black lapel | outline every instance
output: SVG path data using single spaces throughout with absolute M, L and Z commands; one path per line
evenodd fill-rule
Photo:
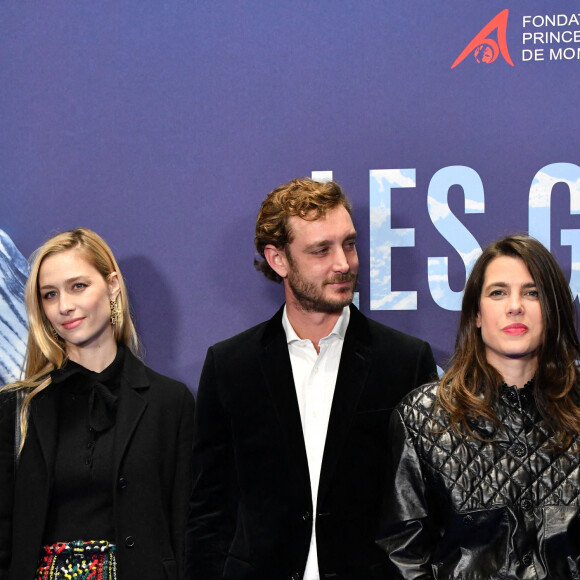
M 321 504 L 333 475 L 345 441 L 348 436 L 361 393 L 366 383 L 371 361 L 369 344 L 370 338 L 367 320 L 355 307 L 351 306 L 350 311 L 350 319 L 344 341 L 332 405 L 326 439 L 318 492 L 318 505 Z
M 31 404 L 31 420 L 32 426 L 37 432 L 38 440 L 49 475 L 53 472 L 57 444 L 58 428 L 59 402 L 60 400 L 58 385 L 51 384 L 34 398 Z
M 273 401 L 278 420 L 281 426 L 286 445 L 286 452 L 299 477 L 309 498 L 311 496 L 308 464 L 300 415 L 286 337 L 282 324 L 283 306 L 266 325 L 262 339 L 260 359 L 262 370 L 267 388 Z
M 146 374 L 144 366 L 127 348 L 123 369 L 115 430 L 114 457 L 114 468 L 115 478 L 117 477 L 119 468 L 129 442 L 147 405 L 147 401 L 143 394 L 149 387 L 149 380 Z

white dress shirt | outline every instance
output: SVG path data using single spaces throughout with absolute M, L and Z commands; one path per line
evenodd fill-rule
M 311 486 L 313 509 L 313 523 L 310 548 L 303 580 L 319 580 L 319 575 L 315 529 L 317 496 L 327 430 L 343 344 L 350 317 L 350 309 L 346 305 L 330 334 L 319 341 L 319 354 L 310 339 L 300 339 L 294 330 L 287 316 L 286 307 L 284 309 L 282 323 L 286 334 L 306 449 Z

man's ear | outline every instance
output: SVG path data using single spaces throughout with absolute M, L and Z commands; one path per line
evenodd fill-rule
M 267 244 L 264 249 L 264 257 L 271 268 L 282 278 L 286 278 L 288 274 L 288 263 L 284 251 L 271 244 Z

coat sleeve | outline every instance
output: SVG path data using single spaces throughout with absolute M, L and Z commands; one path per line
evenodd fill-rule
M 236 525 L 236 511 L 238 491 L 235 475 L 233 446 L 228 417 L 220 396 L 216 368 L 218 364 L 213 349 L 210 347 L 204 364 L 197 396 L 193 448 L 194 481 L 186 540 L 186 580 L 216 580 L 222 578 L 224 566 Z
M 14 434 L 15 424 L 16 400 L 14 395 L 3 393 L 0 397 L 0 580 L 7 578 L 11 557 L 12 531 L 12 518 L 15 463 L 15 438 Z
M 171 529 L 172 541 L 177 557 L 179 572 L 179 578 L 183 578 L 185 563 L 185 531 L 187 519 L 188 505 L 192 487 L 192 461 L 191 461 L 195 403 L 190 391 L 186 388 L 180 401 L 179 422 L 172 500 L 172 524 Z
M 418 387 L 430 382 L 438 380 L 437 367 L 431 347 L 428 342 L 423 342 L 423 345 L 420 351 L 418 359 L 416 383 L 412 388 Z
M 433 520 L 429 504 L 429 496 L 422 473 L 420 461 L 398 408 L 392 414 L 389 426 L 392 458 L 381 519 L 380 530 L 377 542 L 380 548 L 385 551 L 388 557 L 390 570 L 389 578 L 414 579 L 428 579 L 433 578 L 430 562 L 435 546 L 440 538 L 437 526 Z

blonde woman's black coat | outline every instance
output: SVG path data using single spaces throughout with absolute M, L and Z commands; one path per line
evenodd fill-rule
M 193 428 L 194 398 L 185 385 L 153 372 L 127 350 L 124 361 L 115 430 L 113 490 L 118 576 L 123 580 L 177 580 L 183 577 L 184 535 L 191 482 L 191 455 Z M 0 579 L 21 580 L 33 578 L 37 565 L 51 496 L 58 421 L 58 385 L 51 385 L 34 398 L 31 408 L 29 431 L 16 470 L 14 459 L 14 396 L 3 396 L 0 404 Z

